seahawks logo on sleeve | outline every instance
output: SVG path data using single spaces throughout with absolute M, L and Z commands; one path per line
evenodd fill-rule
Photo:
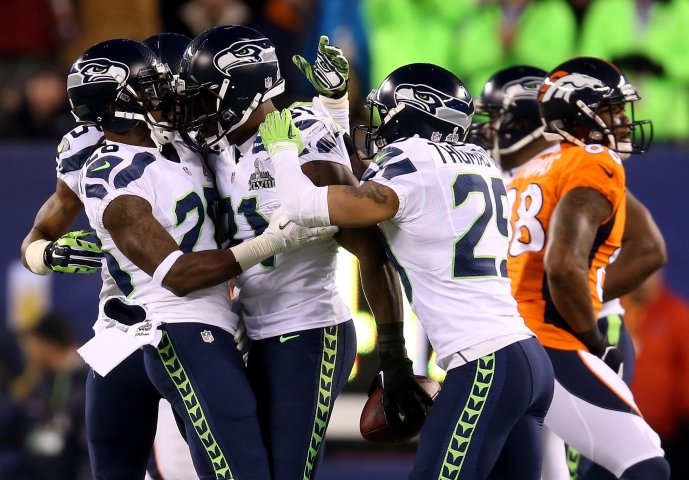
M 243 65 L 255 63 L 262 63 L 277 62 L 277 58 L 275 53 L 275 49 L 268 38 L 238 41 L 217 53 L 213 59 L 215 67 L 224 74 L 228 74 L 230 70 Z

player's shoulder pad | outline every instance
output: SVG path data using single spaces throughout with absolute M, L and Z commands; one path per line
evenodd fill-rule
M 603 145 L 597 144 L 591 144 L 583 146 L 577 146 L 568 150 L 571 152 L 572 158 L 567 159 L 568 163 L 576 165 L 581 168 L 588 168 L 588 164 L 592 166 L 596 165 L 600 166 L 595 168 L 603 168 L 608 177 L 612 178 L 615 172 L 624 172 L 621 159 L 618 153 Z M 567 155 L 567 150 L 564 155 Z
M 103 142 L 104 136 L 101 127 L 94 125 L 80 125 L 64 135 L 57 148 L 56 161 L 58 171 L 62 174 L 80 170 L 86 161 L 97 147 Z
M 329 114 L 320 111 L 316 109 L 310 104 L 296 104 L 290 108 L 291 114 L 296 127 L 300 130 L 305 149 L 300 155 L 317 154 L 315 153 L 326 154 L 331 153 L 338 145 L 338 137 L 343 136 L 343 131 L 337 125 Z
M 418 170 L 411 160 L 410 149 L 406 138 L 392 143 L 378 151 L 362 176 L 361 181 L 366 181 L 371 179 L 382 171 L 381 177 L 391 179 L 397 176 L 414 172 Z
M 85 166 L 83 173 L 89 183 L 96 183 L 105 184 L 117 189 L 124 188 L 144 175 L 146 168 L 157 160 L 159 157 L 148 151 L 142 151 L 139 147 L 120 144 L 106 144 L 97 148 Z

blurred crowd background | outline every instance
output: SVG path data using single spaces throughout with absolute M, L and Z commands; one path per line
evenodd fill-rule
M 289 59 L 298 52 L 313 59 L 319 35 L 325 33 L 344 50 L 353 65 L 352 105 L 361 106 L 361 99 L 395 67 L 417 61 L 436 63 L 456 73 L 476 96 L 487 78 L 498 69 L 509 64 L 529 64 L 548 70 L 571 56 L 590 55 L 611 59 L 632 79 L 646 100 L 639 104 L 639 116 L 654 120 L 656 139 L 666 142 L 686 142 L 689 137 L 689 35 L 685 34 L 689 19 L 689 2 L 682 0 L 231 0 L 115 0 L 104 2 L 89 0 L 3 0 L 0 37 L 0 138 L 60 137 L 72 124 L 65 91 L 65 73 L 81 52 L 98 41 L 119 37 L 141 39 L 161 31 L 183 33 L 192 37 L 213 26 L 224 24 L 245 24 L 264 32 L 276 45 L 288 88 L 284 101 L 311 95 L 311 91 Z
M 57 278 L 51 291 L 24 298 L 20 290 L 34 280 L 17 265 L 21 240 L 28 231 L 38 206 L 50 195 L 54 180 L 51 153 L 62 135 L 75 125 L 66 96 L 66 73 L 80 53 L 96 42 L 115 37 L 142 39 L 162 31 L 182 33 L 192 37 L 215 25 L 244 24 L 260 30 L 275 42 L 288 92 L 277 101 L 279 107 L 313 96 L 313 91 L 290 60 L 294 53 L 313 60 L 320 34 L 329 34 L 332 43 L 343 49 L 352 66 L 350 93 L 354 122 L 364 119 L 363 99 L 390 71 L 403 64 L 421 61 L 443 65 L 463 79 L 475 97 L 490 74 L 509 64 L 529 64 L 548 70 L 572 56 L 589 55 L 610 59 L 627 74 L 643 96 L 635 116 L 654 120 L 655 146 L 644 158 L 628 162 L 630 188 L 649 206 L 666 237 L 670 258 L 665 279 L 661 271 L 626 299 L 628 328 L 634 339 L 638 361 L 633 389 L 641 411 L 661 437 L 673 467 L 673 478 L 689 479 L 689 316 L 686 239 L 689 234 L 686 185 L 689 169 L 689 0 L 107 0 L 2 0 L 0 10 L 0 165 L 5 173 L 0 178 L 4 232 L 0 239 L 0 480 L 85 480 L 89 477 L 83 427 L 83 381 L 86 370 L 75 351 L 86 338 L 95 312 L 98 279 Z M 372 457 L 360 447 L 328 450 L 322 478 L 405 478 L 411 463 L 412 447 L 395 447 L 408 455 L 401 461 L 389 449 Z M 353 387 L 365 392 L 367 377 Z

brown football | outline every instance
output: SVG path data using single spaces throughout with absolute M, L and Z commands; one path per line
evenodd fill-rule
M 406 441 L 418 435 L 423 425 L 423 420 L 414 424 L 405 424 L 401 426 L 393 426 L 388 424 L 383 405 L 383 388 L 377 387 L 368 399 L 363 408 L 360 419 L 360 432 L 364 439 L 375 442 L 401 442 Z M 432 398 L 435 399 L 440 390 L 440 384 L 436 381 L 428 377 L 416 375 L 417 381 Z

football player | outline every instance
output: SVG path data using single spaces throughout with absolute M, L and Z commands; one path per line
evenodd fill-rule
M 477 111 L 487 116 L 489 120 L 478 128 L 483 144 L 487 145 L 492 156 L 500 163 L 507 189 L 511 180 L 528 161 L 556 145 L 556 140 L 547 140 L 543 135 L 544 128 L 538 108 L 537 99 L 539 88 L 546 75 L 545 71 L 529 66 L 514 66 L 500 70 L 488 80 L 477 102 Z M 623 378 L 627 385 L 631 384 L 634 361 L 633 345 L 624 325 L 622 316 L 624 312 L 617 297 L 628 292 L 666 261 L 666 251 L 663 238 L 647 209 L 627 190 L 625 199 L 627 212 L 622 243 L 624 254 L 615 264 L 607 267 L 603 295 L 604 302 L 598 316 L 599 327 L 611 344 L 620 348 L 623 358 Z M 564 459 L 549 458 L 548 451 L 561 458 L 562 444 L 545 449 L 544 478 L 563 478 Z M 568 455 L 572 472 L 579 471 L 583 479 L 583 472 L 588 469 L 587 464 L 578 469 L 578 453 L 570 451 Z
M 271 476 L 274 480 L 315 477 L 319 457 L 334 401 L 345 385 L 354 361 L 356 341 L 351 315 L 335 286 L 337 243 L 319 243 L 302 250 L 275 256 L 244 272 L 238 278 L 243 316 L 252 345 L 248 357 L 249 378 L 257 398 L 259 417 L 270 457 Z M 228 26 L 210 29 L 195 39 L 187 51 L 180 73 L 187 99 L 186 138 L 196 148 L 219 152 L 209 156 L 225 211 L 231 244 L 242 245 L 263 232 L 279 205 L 274 171 L 257 129 L 269 112 L 276 110 L 271 100 L 284 90 L 274 46 L 263 34 L 247 27 Z M 379 230 L 374 227 L 365 230 L 341 230 L 334 238 L 359 258 L 363 289 L 383 334 L 398 338 L 402 325 L 401 290 L 394 278 L 394 269 L 385 253 L 384 242 Z M 313 104 L 297 104 L 290 108 L 302 129 L 307 147 L 300 158 L 303 169 L 315 184 L 355 184 L 341 127 L 324 113 L 323 99 L 314 99 Z M 388 406 L 400 404 L 405 415 L 415 419 L 425 414 L 424 405 L 432 401 L 415 382 L 411 364 L 402 347 L 381 364 L 389 389 Z M 330 71 L 322 77 L 322 93 L 345 95 L 346 90 L 345 63 L 333 62 Z M 322 38 L 320 46 L 321 58 L 333 53 Z
M 34 225 L 22 244 L 22 257 L 24 262 L 31 261 L 31 270 L 38 274 L 54 271 L 65 273 L 93 273 L 101 267 L 102 253 L 97 243 L 88 241 L 86 232 L 71 232 L 59 237 L 72 226 L 83 207 L 78 195 L 78 182 L 80 169 L 88 158 L 105 141 L 101 127 L 94 124 L 87 124 L 77 127 L 65 135 L 59 145 L 56 160 L 57 183 L 55 193 L 46 201 L 37 214 Z M 142 461 L 133 461 L 128 455 L 144 451 L 141 443 L 149 439 L 137 435 L 138 431 L 128 422 L 111 422 L 107 428 L 96 428 L 100 433 L 98 438 L 89 438 L 90 457 L 96 472 L 110 471 L 120 468 L 120 464 L 142 465 Z M 154 468 L 165 472 L 166 478 L 177 479 L 190 479 L 196 477 L 187 446 L 180 434 L 174 433 L 177 429 L 171 414 L 167 414 L 171 407 L 163 400 L 159 406 L 164 415 L 159 415 L 157 428 L 173 434 L 167 434 L 165 445 L 156 445 Z M 180 34 L 164 33 L 147 38 L 143 43 L 150 47 L 162 61 L 175 67 L 191 39 Z M 128 391 L 135 395 L 131 386 L 138 373 L 143 371 L 143 356 L 140 350 L 132 354 L 132 358 L 118 367 L 117 372 L 109 374 L 107 382 L 112 388 L 111 392 L 121 396 Z M 115 284 L 105 282 L 102 297 L 118 294 Z M 129 410 L 128 402 L 120 401 L 121 413 L 111 412 L 113 418 L 124 418 Z M 88 430 L 87 434 L 94 431 L 93 424 L 98 419 L 87 415 Z M 122 457 L 102 453 L 112 452 L 115 443 Z M 127 389 L 116 383 L 117 379 L 127 379 Z M 161 422 L 172 421 L 172 429 Z M 94 399 L 90 395 L 87 400 L 89 404 Z M 89 414 L 95 411 L 91 408 L 87 408 Z M 168 460 L 174 455 L 174 463 Z M 107 465 L 111 460 L 115 466 Z M 110 432 L 106 437 L 104 431 Z
M 275 169 L 280 200 L 289 215 L 312 225 L 339 225 L 357 228 L 380 224 L 407 295 L 437 354 L 439 366 L 447 370 L 446 380 L 423 427 L 411 479 L 449 478 L 485 479 L 504 449 L 511 476 L 522 479 L 539 479 L 541 466 L 540 428 L 553 395 L 553 373 L 547 355 L 519 315 L 507 279 L 507 200 L 499 169 L 482 148 L 463 143 L 474 113 L 473 101 L 461 81 L 450 72 L 431 64 L 410 64 L 393 71 L 367 99 L 368 108 L 377 110 L 382 120 L 376 131 L 369 125 L 370 137 L 380 149 L 358 186 L 316 187 L 300 172 L 298 154 L 303 147 L 299 129 L 287 111 L 270 113 L 259 132 Z
M 126 418 L 139 426 L 141 436 L 148 438 L 146 454 L 150 449 L 159 397 L 166 397 L 181 420 L 199 478 L 269 478 L 266 453 L 256 417 L 255 400 L 247 379 L 242 358 L 233 341 L 237 318 L 230 308 L 225 281 L 267 257 L 333 233 L 299 228 L 292 223 L 276 221 L 259 237 L 229 250 L 217 250 L 210 201 L 214 191 L 212 179 L 202 163 L 185 156 L 163 155 L 157 146 L 167 139 L 161 119 L 161 101 L 171 90 L 169 73 L 145 45 L 129 40 L 112 40 L 92 46 L 73 65 L 68 80 L 68 94 L 78 120 L 96 123 L 103 128 L 106 140 L 81 170 L 79 192 L 88 217 L 101 242 L 108 275 L 127 299 L 118 306 L 144 319 L 133 334 L 142 339 L 145 374 L 156 389 L 141 395 Z M 110 415 L 109 404 L 120 399 L 101 395 L 92 405 L 96 415 L 120 422 Z M 105 350 L 97 355 L 113 355 L 116 361 L 127 355 Z M 98 326 L 96 339 L 110 331 L 107 325 Z M 122 463 L 114 474 L 134 467 Z
M 555 370 L 555 394 L 545 425 L 582 454 L 623 479 L 668 478 L 669 472 L 658 437 L 641 417 L 628 388 L 618 376 L 624 359 L 619 350 L 608 341 L 596 322 L 605 288 L 612 294 L 619 294 L 620 286 L 636 280 L 612 277 L 606 279 L 605 268 L 622 243 L 627 204 L 641 208 L 643 228 L 657 234 L 655 227 L 638 203 L 626 196 L 621 156 L 645 151 L 650 141 L 647 122 L 627 118 L 625 106 L 640 99 L 635 89 L 613 64 L 594 58 L 576 58 L 560 65 L 545 77 L 538 95 L 538 104 L 549 133 L 559 135 L 560 141 L 523 165 L 509 184 L 508 196 L 511 204 L 511 236 L 508 265 L 513 291 L 523 317 L 545 347 Z M 620 270 L 633 266 L 627 261 L 620 264 Z M 551 473 L 544 472 L 545 478 L 557 478 Z M 632 222 L 630 232 L 639 227 Z

